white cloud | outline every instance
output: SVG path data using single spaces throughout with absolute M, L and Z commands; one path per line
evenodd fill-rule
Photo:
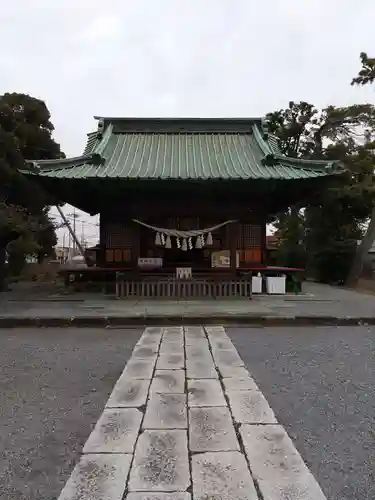
M 117 39 L 121 32 L 121 22 L 119 18 L 112 15 L 102 15 L 93 19 L 83 30 L 78 36 L 78 39 L 83 41 L 92 43 Z

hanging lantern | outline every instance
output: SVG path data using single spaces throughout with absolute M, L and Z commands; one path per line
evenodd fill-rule
M 155 241 L 155 245 L 156 245 L 160 246 L 161 244 L 161 237 L 159 232 L 156 233 Z
M 201 236 L 198 236 L 196 239 L 196 241 L 195 248 L 198 249 L 202 249 L 202 240 Z
M 181 249 L 184 251 L 187 251 L 187 242 L 185 237 L 183 240 Z
M 167 235 L 166 239 L 165 248 L 169 249 L 172 248 L 171 240 L 170 235 Z
M 206 244 L 208 245 L 212 245 L 213 244 L 213 240 L 211 232 L 209 232 L 207 238 Z

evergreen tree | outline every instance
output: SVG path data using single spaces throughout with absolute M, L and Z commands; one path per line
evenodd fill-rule
M 279 216 L 276 225 L 281 236 L 279 256 L 285 264 L 287 255 L 291 256 L 292 248 L 296 255 L 289 257 L 289 265 L 298 265 L 303 259 L 301 253 L 305 252 L 305 259 L 308 269 L 317 279 L 327 282 L 342 282 L 346 279 L 357 248 L 357 241 L 362 238 L 364 224 L 371 213 L 374 200 L 373 177 L 375 125 L 375 108 L 368 104 L 343 107 L 330 106 L 321 110 L 305 102 L 296 103 L 290 102 L 288 108 L 268 114 L 270 130 L 279 137 L 283 152 L 293 156 L 308 159 L 340 159 L 349 171 L 343 175 L 338 176 L 333 183 L 314 194 L 313 198 Z
M 21 266 L 26 252 L 32 249 L 37 253 L 43 252 L 47 253 L 52 251 L 52 247 L 56 242 L 54 227 L 52 222 L 48 216 L 48 206 L 52 201 L 37 184 L 26 179 L 18 170 L 25 168 L 25 160 L 31 160 L 55 158 L 63 157 L 59 146 L 52 138 L 53 126 L 50 120 L 50 114 L 44 102 L 24 94 L 10 93 L 0 96 L 0 290 L 3 289 L 4 282 L 6 250 L 8 250 L 12 261 L 12 252 L 16 254 L 17 267 Z

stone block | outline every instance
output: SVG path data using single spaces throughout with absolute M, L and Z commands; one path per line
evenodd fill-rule
M 245 457 L 240 453 L 235 451 L 233 452 L 211 452 L 194 455 L 192 458 L 192 468 L 193 492 L 194 500 L 258 500 L 258 496 L 246 462 Z
M 212 360 L 207 359 L 198 359 L 190 357 L 186 360 L 186 365 L 187 371 L 186 369 L 188 379 L 218 379 L 218 374 L 214 364 Z
M 136 408 L 145 404 L 147 400 L 148 391 L 150 383 L 150 380 L 141 380 L 135 379 L 122 375 L 118 380 L 107 402 L 106 407 L 109 408 Z
M 141 434 L 137 442 L 134 460 L 130 474 L 129 487 L 129 492 L 138 491 L 143 491 L 152 492 L 159 491 L 168 492 L 185 491 L 190 485 L 190 479 L 187 440 L 187 432 L 184 430 L 157 430 L 155 431 L 146 431 Z
M 190 408 L 189 413 L 189 429 L 190 451 L 195 452 L 220 451 L 240 451 L 239 445 L 229 409 L 225 407 L 206 408 Z
M 254 477 L 257 481 L 263 497 L 268 500 L 278 500 L 282 498 L 290 500 L 327 500 L 317 482 L 305 464 L 285 430 L 281 425 L 242 425 L 240 431 L 249 463 Z
M 148 429 L 182 429 L 187 428 L 187 419 L 186 394 L 164 394 L 152 393 L 146 409 L 145 417 L 143 423 L 143 428 Z
M 164 492 L 156 493 L 149 493 L 143 492 L 145 493 L 129 493 L 124 500 L 191 500 L 191 494 L 189 493 L 176 492 L 170 493 L 162 493 Z
M 188 403 L 189 407 L 219 406 L 226 406 L 226 402 L 222 391 L 220 383 L 218 380 L 210 379 L 205 380 L 189 379 L 188 382 Z
M 133 453 L 135 444 L 139 431 L 142 419 L 142 413 L 138 410 L 134 408 L 129 408 L 125 409 L 105 409 L 85 445 L 83 449 L 83 453 Z
M 245 377 L 235 378 L 223 378 L 223 382 L 226 394 L 229 391 L 240 391 L 247 390 L 256 391 L 260 391 L 259 387 L 255 383 L 254 379 L 249 376 Z
M 233 348 L 234 349 L 228 350 L 217 349 L 213 351 L 213 355 L 215 363 L 218 367 L 226 366 L 231 367 L 236 367 L 244 366 L 244 363 L 240 357 L 237 351 Z
M 126 486 L 126 482 L 129 469 L 131 463 L 132 455 L 120 454 L 93 454 L 82 456 L 72 473 L 60 495 L 58 500 L 122 500 Z
M 185 393 L 185 370 L 156 370 L 154 377 L 151 384 L 150 392 L 165 393 Z
M 151 379 L 154 369 L 156 358 L 148 359 L 147 360 L 134 358 L 132 357 L 128 362 L 124 370 L 122 375 L 130 378 L 137 379 Z
M 249 373 L 247 369 L 243 366 L 232 366 L 225 364 L 216 365 L 217 367 L 218 368 L 222 378 L 237 378 L 248 377 Z
M 238 423 L 259 424 L 267 424 L 278 423 L 275 416 L 267 401 L 261 392 L 257 390 L 248 390 L 246 391 L 228 391 L 226 394 L 228 395 L 230 407 L 235 421 Z
M 183 369 L 185 365 L 184 356 L 185 355 L 175 354 L 161 354 L 158 359 L 157 362 L 156 369 L 159 370 L 174 370 Z

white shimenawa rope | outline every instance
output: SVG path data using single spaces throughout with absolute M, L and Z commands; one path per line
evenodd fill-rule
M 203 229 L 183 231 L 185 230 L 170 229 L 152 226 L 136 219 L 133 219 L 133 221 L 152 230 L 156 233 L 155 244 L 171 248 L 172 246 L 171 241 L 171 237 L 176 238 L 176 246 L 184 251 L 192 250 L 194 246 L 192 238 L 196 238 L 195 244 L 195 248 L 200 249 L 208 245 L 213 245 L 212 232 L 230 223 L 236 222 L 233 220 L 229 220 L 219 224 L 218 225 Z M 206 241 L 205 239 L 205 235 L 207 235 Z
M 160 234 L 165 234 L 163 235 L 172 237 L 181 238 L 187 238 L 201 236 L 213 232 L 218 229 L 230 223 L 237 222 L 234 220 L 229 220 L 214 226 L 208 228 L 202 229 L 184 231 L 182 230 L 170 229 L 152 226 L 136 219 L 133 219 L 133 221 L 150 229 Z

